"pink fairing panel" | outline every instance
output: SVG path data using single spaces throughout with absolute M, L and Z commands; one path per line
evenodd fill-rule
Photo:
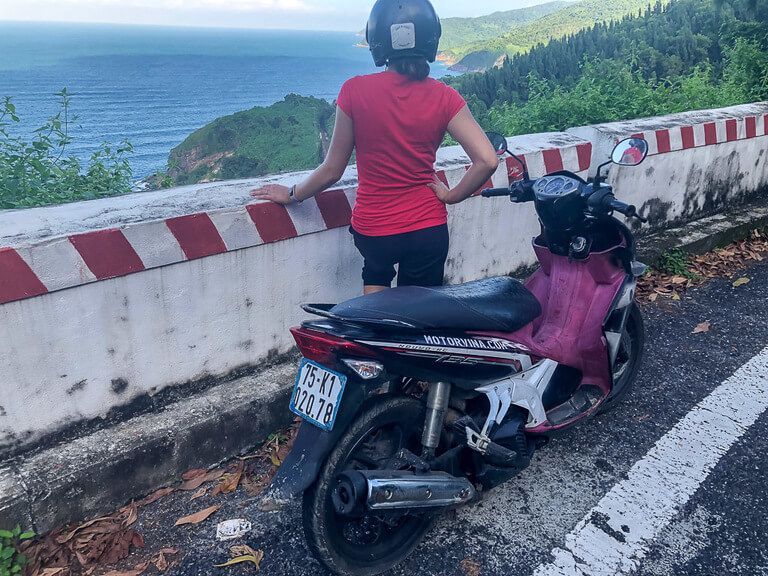
M 533 293 L 542 305 L 542 315 L 532 323 L 515 333 L 494 335 L 528 347 L 534 357 L 547 358 L 580 370 L 583 375 L 582 385 L 588 384 L 597 386 L 606 394 L 610 391 L 611 381 L 607 343 L 603 334 L 603 323 L 626 277 L 626 273 L 616 260 L 615 249 L 600 253 L 592 253 L 587 261 L 570 261 L 567 257 L 554 255 L 547 248 L 533 244 L 542 267 L 526 283 L 527 288 Z

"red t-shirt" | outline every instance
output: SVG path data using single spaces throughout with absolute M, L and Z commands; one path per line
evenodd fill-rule
M 352 217 L 353 228 L 362 235 L 383 236 L 409 232 L 447 223 L 447 212 L 445 206 L 427 185 L 433 181 L 436 153 L 442 142 L 450 122 L 467 103 L 455 89 L 439 81 L 429 78 L 423 81 L 414 81 L 393 71 L 355 77 L 346 82 L 340 92 L 337 104 L 354 121 L 356 157 L 359 181 L 357 198 Z

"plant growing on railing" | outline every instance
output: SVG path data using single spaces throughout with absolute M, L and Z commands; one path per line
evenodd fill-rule
M 117 146 L 102 145 L 93 152 L 86 167 L 68 149 L 73 141 L 71 129 L 78 118 L 71 116 L 71 94 L 65 88 L 57 94 L 60 105 L 59 111 L 42 126 L 35 130 L 30 140 L 13 133 L 13 129 L 19 126 L 21 121 L 11 97 L 5 97 L 0 104 L 0 209 L 21 208 L 105 197 L 130 192 L 132 172 L 126 157 L 133 151 L 130 143 L 124 142 Z
M 19 525 L 12 530 L 0 530 L 0 576 L 14 576 L 21 573 L 26 562 L 25 556 L 19 552 L 19 544 L 34 537 L 34 532 L 29 531 L 23 532 Z

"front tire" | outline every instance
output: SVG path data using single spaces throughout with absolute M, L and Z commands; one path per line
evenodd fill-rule
M 637 303 L 633 302 L 631 306 L 624 331 L 621 340 L 616 360 L 612 368 L 614 384 L 613 389 L 604 403 L 601 412 L 605 412 L 613 408 L 630 394 L 633 388 L 642 359 L 645 345 L 645 329 L 642 314 Z
M 309 547 L 319 561 L 332 573 L 351 576 L 373 576 L 389 570 L 407 557 L 431 527 L 435 518 L 434 513 L 404 514 L 400 517 L 367 515 L 360 519 L 345 518 L 336 513 L 331 496 L 338 475 L 347 469 L 380 469 L 402 447 L 418 453 L 425 414 L 425 406 L 416 399 L 400 397 L 377 400 L 365 409 L 342 437 L 327 459 L 315 484 L 305 492 L 303 500 L 303 521 L 305 534 Z

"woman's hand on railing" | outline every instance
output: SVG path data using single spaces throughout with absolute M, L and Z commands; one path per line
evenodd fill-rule
M 285 186 L 274 184 L 267 184 L 250 192 L 251 196 L 259 200 L 264 200 L 274 202 L 279 204 L 286 205 L 293 203 L 293 201 L 289 195 L 290 189 Z

